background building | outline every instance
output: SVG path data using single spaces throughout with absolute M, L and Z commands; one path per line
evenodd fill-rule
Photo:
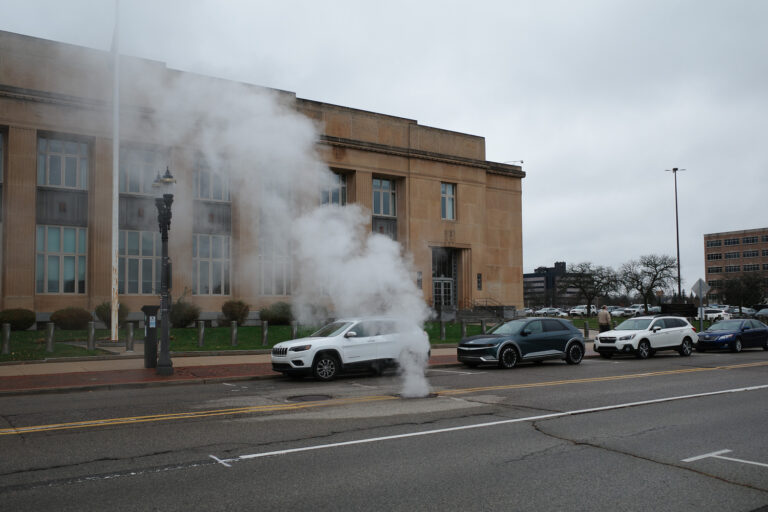
M 448 308 L 470 308 L 478 301 L 521 307 L 523 303 L 521 196 L 522 167 L 486 161 L 484 138 L 419 125 L 417 121 L 297 98 L 294 94 L 167 69 L 163 63 L 122 56 L 121 63 L 119 206 L 119 300 L 135 312 L 144 304 L 157 304 L 160 256 L 159 237 L 151 183 L 158 171 L 170 167 L 178 182 L 170 240 L 174 297 L 184 293 L 205 312 L 217 313 L 226 300 L 243 299 L 255 309 L 279 300 L 290 301 L 294 279 L 293 262 L 277 249 L 278 240 L 254 237 L 253 225 L 268 233 L 267 221 L 253 214 L 253 197 L 245 197 L 232 175 L 248 176 L 251 163 L 241 161 L 236 144 L 188 135 L 183 139 L 173 134 L 195 132 L 194 122 L 169 105 L 160 106 L 153 94 L 169 87 L 205 87 L 218 92 L 205 101 L 224 102 L 234 90 L 255 96 L 267 94 L 277 103 L 317 123 L 316 151 L 336 175 L 335 183 L 316 192 L 317 203 L 360 204 L 370 215 L 370 229 L 396 239 L 413 259 L 414 279 L 421 287 L 427 303 Z M 90 309 L 111 298 L 112 136 L 112 54 L 0 31 L 0 184 L 2 248 L 0 255 L 0 308 L 32 308 L 40 319 L 67 305 Z M 245 144 L 258 144 L 260 135 L 248 132 Z
M 554 267 L 537 267 L 533 273 L 528 273 L 524 274 L 524 299 L 526 307 L 538 307 L 542 306 L 551 307 L 562 307 L 574 305 L 579 301 L 580 293 L 578 289 L 573 288 L 569 288 L 562 292 L 559 286 L 559 282 L 566 274 L 566 262 L 555 262 Z
M 704 254 L 706 273 L 706 281 L 710 287 L 707 297 L 710 303 L 718 303 L 723 301 L 723 288 L 728 280 L 737 278 L 745 274 L 756 274 L 762 278 L 764 290 L 768 289 L 768 228 L 756 229 L 704 234 Z

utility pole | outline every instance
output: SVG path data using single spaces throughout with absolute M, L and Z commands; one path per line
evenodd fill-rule
M 668 172 L 672 172 L 674 177 L 675 208 L 676 241 L 677 251 L 677 274 L 678 296 L 678 300 L 682 300 L 681 283 L 681 273 L 680 256 L 679 233 L 678 210 L 677 181 L 676 175 L 678 171 L 684 171 L 687 169 L 679 169 L 676 167 L 670 170 L 665 170 Z

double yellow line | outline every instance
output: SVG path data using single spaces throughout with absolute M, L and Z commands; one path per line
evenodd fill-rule
M 133 424 L 166 421 L 269 412 L 289 411 L 325 407 L 402 399 L 396 396 L 386 395 L 382 396 L 369 396 L 352 398 L 334 399 L 313 402 L 278 404 L 202 411 L 115 418 L 12 428 L 0 429 L 0 435 L 15 435 L 60 430 Z M 612 376 L 518 384 L 444 390 L 435 394 L 439 396 L 451 396 L 489 391 L 543 387 L 612 381 L 701 372 L 727 370 L 753 367 L 768 366 L 768 361 L 723 366 L 694 368 Z

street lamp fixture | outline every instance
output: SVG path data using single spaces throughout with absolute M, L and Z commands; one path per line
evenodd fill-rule
M 682 300 L 681 286 L 680 255 L 679 234 L 678 211 L 677 186 L 677 180 L 676 175 L 678 171 L 684 171 L 687 169 L 679 169 L 675 167 L 670 170 L 665 170 L 668 172 L 672 172 L 674 177 L 675 206 L 676 239 L 677 251 L 677 273 L 678 295 L 678 300 Z
M 172 215 L 171 208 L 173 201 L 172 186 L 176 181 L 167 167 L 164 175 L 161 176 L 159 172 L 153 186 L 159 191 L 160 196 L 155 198 L 155 202 L 158 212 L 158 221 L 162 245 L 161 276 L 161 308 L 162 328 L 160 349 L 156 371 L 157 375 L 173 375 L 173 367 L 169 351 L 170 329 L 170 265 L 168 253 L 168 235 Z

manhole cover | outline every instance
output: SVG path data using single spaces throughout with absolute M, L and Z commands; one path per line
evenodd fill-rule
M 331 396 L 318 394 L 319 395 L 304 395 L 292 396 L 287 398 L 288 401 L 303 402 L 319 401 L 328 400 L 332 398 Z

